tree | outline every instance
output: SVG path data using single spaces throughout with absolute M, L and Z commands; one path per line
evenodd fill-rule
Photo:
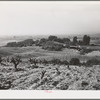
M 90 36 L 84 35 L 83 40 L 83 44 L 85 45 L 89 45 L 90 41 Z
M 38 62 L 36 58 L 32 59 L 31 57 L 29 60 L 30 63 L 36 65 Z
M 78 43 L 79 45 L 83 45 L 83 41 L 81 40 L 79 40 Z
M 60 75 L 60 72 L 58 68 L 56 68 L 57 74 Z
M 43 38 L 39 41 L 39 46 L 43 46 L 47 41 L 47 39 Z
M 70 43 L 70 39 L 68 38 L 63 38 L 62 41 L 63 39 L 63 43 L 69 44 Z
M 17 55 L 19 56 L 12 57 L 11 59 L 11 63 L 13 63 L 16 71 L 18 71 L 17 65 L 18 66 L 21 61 L 22 63 L 21 56 Z
M 41 78 L 42 80 L 46 72 L 44 69 L 41 74 Z
M 53 36 L 51 34 L 48 38 L 49 41 L 55 41 L 57 38 L 57 36 Z
M 73 44 L 76 45 L 77 43 L 77 36 L 73 37 Z
M 73 65 L 79 65 L 80 64 L 80 60 L 77 58 L 73 58 L 70 60 L 70 64 Z
M 87 45 L 89 45 L 90 41 L 90 37 L 88 35 L 87 40 Z

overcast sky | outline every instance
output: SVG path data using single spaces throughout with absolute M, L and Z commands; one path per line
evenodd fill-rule
M 100 1 L 59 1 L 18 1 L 0 1 L 0 36 L 5 35 L 11 35 L 9 36 L 16 35 L 36 35 L 55 34 L 53 35 L 62 34 L 77 34 L 75 33 L 81 34 L 96 33 L 100 33 Z

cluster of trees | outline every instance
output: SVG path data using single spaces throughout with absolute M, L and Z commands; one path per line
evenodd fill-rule
M 35 42 L 34 43 L 33 39 L 28 39 L 23 41 L 17 42 L 11 42 L 7 43 L 7 45 L 5 46 L 10 47 L 21 47 L 32 46 Z
M 64 44 L 69 44 L 70 43 L 70 39 L 68 38 L 59 38 L 56 36 L 50 35 L 47 39 L 43 38 L 39 40 L 36 41 L 36 45 L 38 46 L 42 46 L 47 42 L 49 41 L 56 42 Z
M 90 43 L 90 36 L 86 35 L 84 35 L 82 40 L 79 40 L 79 42 L 77 36 L 73 37 L 73 41 L 72 44 L 74 45 L 78 45 L 76 44 L 81 45 L 89 45 Z
M 47 39 L 43 38 L 39 40 L 38 40 L 34 43 L 38 46 L 42 46 L 43 49 L 47 50 L 56 51 L 60 51 L 64 48 L 65 48 L 64 44 L 66 44 L 66 46 L 69 46 L 70 42 L 70 39 L 68 38 L 59 38 L 56 36 L 50 35 Z
M 52 36 L 52 35 L 47 38 L 48 39 L 42 38 L 39 42 L 38 40 L 36 45 L 41 46 L 43 46 L 47 43 L 48 44 L 47 42 L 50 41 L 48 42 L 52 41 L 51 44 L 54 42 L 54 43 L 57 42 L 60 44 L 64 45 L 64 43 L 66 47 L 69 47 L 71 45 L 89 45 L 90 43 L 90 36 L 86 35 L 84 35 L 82 40 L 78 40 L 77 36 L 73 37 L 73 38 L 72 42 L 69 38 L 59 38 L 56 36 Z M 50 42 L 49 44 L 50 45 Z M 56 43 L 56 45 L 57 45 L 57 44 Z
M 7 43 L 7 45 L 5 46 L 10 47 L 21 47 L 32 46 L 33 44 L 37 46 L 40 46 L 44 49 L 54 51 L 60 51 L 64 48 L 66 47 L 70 47 L 70 45 L 89 45 L 90 41 L 90 36 L 85 35 L 83 36 L 83 40 L 79 40 L 79 42 L 77 36 L 73 37 L 73 41 L 72 41 L 68 38 L 59 38 L 56 36 L 51 35 L 46 39 L 47 38 L 43 38 L 39 40 L 33 41 L 33 39 L 28 39 L 23 41 L 17 42 L 13 42 Z
M 56 36 L 52 36 L 52 35 L 48 37 L 49 42 L 50 41 L 54 41 L 67 44 L 68 43 L 70 43 L 70 39 L 68 38 L 59 38 Z
M 59 38 L 56 36 L 52 36 L 51 34 L 47 39 L 43 38 L 39 40 L 35 41 L 35 45 L 37 46 L 41 46 L 42 48 L 42 49 L 54 51 L 60 51 L 65 47 L 64 44 L 68 45 L 67 44 L 69 45 L 70 43 L 70 39 L 66 38 Z

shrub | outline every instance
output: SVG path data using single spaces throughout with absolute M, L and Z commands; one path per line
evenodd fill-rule
M 1 78 L 0 85 L 0 90 L 9 90 L 7 89 L 11 88 L 12 84 L 11 85 L 11 81 L 9 81 L 4 78 L 3 81 Z
M 40 67 L 36 65 L 32 65 L 29 67 L 32 67 L 34 70 L 34 68 L 38 68 Z
M 61 63 L 60 59 L 53 58 L 50 62 L 52 62 L 50 63 L 55 65 L 56 64 L 61 64 Z
M 73 65 L 79 65 L 80 64 L 80 60 L 77 58 L 73 58 L 70 60 L 70 64 Z
M 82 48 L 80 51 L 80 55 L 85 55 L 85 52 Z
M 61 64 L 67 65 L 70 63 L 66 60 L 65 60 L 61 62 L 63 63 Z
M 42 63 L 45 65 L 49 64 L 48 63 L 48 61 L 44 59 L 43 58 Z
M 59 85 L 59 81 L 54 81 L 52 84 L 52 85 L 57 86 L 58 83 Z
M 82 62 L 81 65 L 86 66 L 86 62 Z
M 100 84 L 96 84 L 92 87 L 96 90 L 100 90 Z
M 83 55 L 86 53 L 89 53 L 93 51 L 91 48 L 84 48 L 86 47 L 82 48 L 80 51 L 80 54 Z
M 57 89 L 64 90 L 68 90 L 69 86 L 68 83 L 60 83 L 59 85 L 58 83 Z
M 90 84 L 88 82 L 84 81 L 82 81 L 81 86 L 84 87 L 88 86 Z
M 94 58 L 95 59 L 91 59 L 86 62 L 87 65 L 96 65 L 100 64 L 100 61 Z

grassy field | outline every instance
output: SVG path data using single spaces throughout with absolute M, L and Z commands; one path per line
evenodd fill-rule
M 0 48 L 0 55 L 6 57 L 6 56 L 19 55 L 23 57 L 21 58 L 27 58 L 25 59 L 33 57 L 41 58 L 45 58 L 47 59 L 56 58 L 60 59 L 64 60 L 62 59 L 66 60 L 70 60 L 70 59 L 75 57 L 80 59 L 81 60 L 85 60 L 83 59 L 87 60 L 87 59 L 91 58 L 91 56 L 95 58 L 96 57 L 98 57 L 99 59 L 100 55 L 100 47 L 92 47 L 92 46 L 88 48 L 91 48 L 92 50 L 96 50 L 95 51 L 88 53 L 84 55 L 80 55 L 80 51 L 73 49 L 68 49 L 66 48 L 62 51 L 50 51 L 41 49 L 41 47 L 35 46 L 31 46 L 29 47 L 4 47 Z
M 95 51 L 94 53 L 94 51 L 84 55 L 80 55 L 80 52 L 78 50 L 72 49 L 68 49 L 66 48 L 62 51 L 50 51 L 41 49 L 41 47 L 35 46 L 32 46 L 28 47 L 4 47 L 0 48 L 0 55 L 5 57 L 7 56 L 18 55 L 22 56 L 23 59 L 27 59 L 33 57 L 37 57 L 39 59 L 48 59 L 48 60 L 53 58 L 57 58 L 63 60 L 68 60 L 68 61 L 72 58 L 78 58 L 82 61 L 89 59 L 92 57 L 92 58 L 96 58 L 95 57 L 99 59 L 100 58 L 100 54 L 99 49 L 100 49 L 98 46 L 98 50 L 96 48 L 97 47 L 90 47 L 88 48 L 95 49 L 98 51 Z

